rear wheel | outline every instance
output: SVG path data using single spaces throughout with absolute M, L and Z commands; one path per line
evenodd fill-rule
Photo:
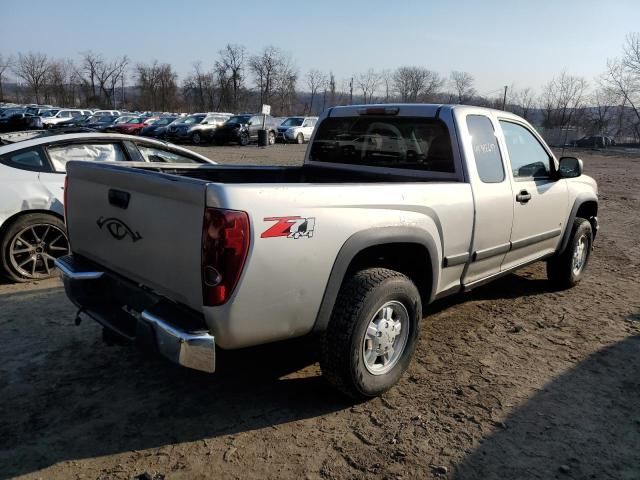
M 45 279 L 54 276 L 55 272 L 54 260 L 69 253 L 69 246 L 64 223 L 58 218 L 52 215 L 42 214 L 26 214 L 10 225 L 1 241 L 2 258 L 1 262 L 3 273 L 12 280 L 22 282 Z
M 297 143 L 300 144 L 304 144 L 304 137 L 302 133 L 299 133 L 296 138 Z
M 322 339 L 321 367 L 323 374 L 332 385 L 350 397 L 360 399 L 378 396 L 396 384 L 410 363 L 416 347 L 419 330 L 419 321 L 422 315 L 420 295 L 412 281 L 401 273 L 383 268 L 375 268 L 358 272 L 345 282 L 339 294 L 330 320 Z
M 274 132 L 272 131 L 271 130 L 268 134 L 268 144 L 270 145 L 274 145 L 276 142 L 276 136 Z

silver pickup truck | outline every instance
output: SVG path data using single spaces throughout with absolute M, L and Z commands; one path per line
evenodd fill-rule
M 285 168 L 175 165 L 127 167 L 86 162 L 69 162 L 65 205 L 72 255 L 57 260 L 69 298 L 84 312 L 103 325 L 108 338 L 136 340 L 184 366 L 210 372 L 215 370 L 215 348 L 235 349 L 316 333 L 321 343 L 321 369 L 329 382 L 352 397 L 377 396 L 396 383 L 409 364 L 415 350 L 423 306 L 449 294 L 469 290 L 538 260 L 546 260 L 550 284 L 567 289 L 582 279 L 598 227 L 596 182 L 582 173 L 582 161 L 572 157 L 557 159 L 533 128 L 521 118 L 505 112 L 467 106 L 402 104 L 335 107 L 322 114 L 301 167 Z

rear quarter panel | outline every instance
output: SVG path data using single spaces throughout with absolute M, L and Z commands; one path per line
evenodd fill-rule
M 436 241 L 438 259 L 468 251 L 473 221 L 473 208 L 470 185 L 465 183 L 437 183 L 394 184 L 284 185 L 209 185 L 207 192 L 207 206 L 249 211 L 251 227 L 251 246 L 242 276 L 230 301 L 221 307 L 205 307 L 205 315 L 218 344 L 224 348 L 236 348 L 304 335 L 313 329 L 329 276 L 338 253 L 348 238 L 356 233 L 370 228 L 395 226 L 410 227 Z M 263 238 L 264 234 L 278 222 L 272 218 L 293 216 L 314 219 L 313 236 L 302 236 L 296 239 L 283 236 Z M 464 264 L 441 270 L 436 290 L 440 291 L 458 285 Z

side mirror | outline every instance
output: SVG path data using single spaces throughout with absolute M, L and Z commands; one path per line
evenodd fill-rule
M 583 172 L 583 162 L 581 159 L 574 157 L 561 157 L 559 163 L 559 174 L 560 178 L 575 178 L 581 176 Z

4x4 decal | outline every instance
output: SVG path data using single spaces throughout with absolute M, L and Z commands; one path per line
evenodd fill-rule
M 271 217 L 263 218 L 266 222 L 277 222 L 261 234 L 261 238 L 265 238 L 284 237 L 296 239 L 304 236 L 312 238 L 315 226 L 315 217 L 286 216 L 288 217 Z

